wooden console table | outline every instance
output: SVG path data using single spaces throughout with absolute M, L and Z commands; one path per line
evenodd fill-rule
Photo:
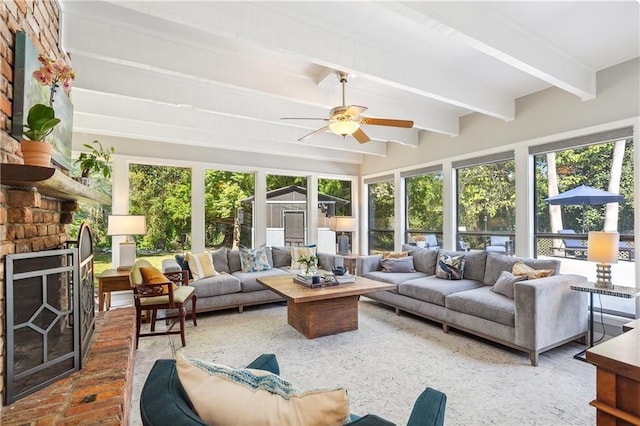
M 106 310 L 109 310 L 111 303 L 111 297 L 110 293 L 114 291 L 118 291 L 131 290 L 131 287 L 129 279 L 129 271 L 119 271 L 115 269 L 109 269 L 101 273 L 99 277 L 99 286 L 98 293 L 99 303 L 98 310 L 101 311 L 105 310 L 103 305 L 106 299 Z
M 596 399 L 589 404 L 597 408 L 597 424 L 601 426 L 640 425 L 640 328 L 633 328 L 635 322 L 627 324 L 628 331 L 620 335 L 587 350 L 586 359 L 597 367 L 596 378 L 597 394 Z

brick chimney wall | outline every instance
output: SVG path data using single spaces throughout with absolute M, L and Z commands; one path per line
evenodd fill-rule
M 4 367 L 0 378 L 0 400 L 4 401 L 5 363 L 5 308 L 4 285 L 5 261 L 6 255 L 59 248 L 68 240 L 68 225 L 72 219 L 72 212 L 78 209 L 76 202 L 46 198 L 30 187 L 11 187 L 0 184 L 0 363 Z M 60 7 L 56 0 L 1 0 L 0 6 L 0 179 L 2 174 L 2 164 L 23 164 L 20 143 L 11 136 L 11 125 L 13 96 L 15 32 L 20 30 L 25 31 L 40 52 L 50 57 L 59 57 L 63 54 L 60 47 L 59 28 Z

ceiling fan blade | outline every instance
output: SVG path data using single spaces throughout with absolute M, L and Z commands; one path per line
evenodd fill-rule
M 329 126 L 325 126 L 323 127 L 318 129 L 298 139 L 298 141 L 306 140 L 307 139 L 315 135 L 316 134 L 324 132 L 328 130 L 329 130 Z
M 410 120 L 387 119 L 379 118 L 370 118 L 362 117 L 360 120 L 360 124 L 371 125 L 388 126 L 406 128 L 412 128 L 414 123 Z
M 316 120 L 329 121 L 329 119 L 328 118 L 308 117 L 282 117 L 279 119 L 284 120 Z
M 361 128 L 358 128 L 352 135 L 360 144 L 365 143 L 370 141 L 370 139 Z
M 356 105 L 352 105 L 348 107 L 348 108 L 345 112 L 345 114 L 349 115 L 355 118 L 356 118 L 362 113 L 368 109 L 367 107 L 360 106 Z

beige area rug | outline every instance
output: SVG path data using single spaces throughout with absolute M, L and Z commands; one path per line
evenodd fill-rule
M 446 425 L 595 425 L 595 409 L 588 405 L 595 396 L 595 367 L 571 357 L 583 347 L 577 343 L 571 343 L 540 355 L 538 368 L 531 366 L 528 355 L 455 331 L 445 334 L 440 325 L 405 314 L 397 317 L 393 310 L 363 298 L 360 303 L 359 330 L 308 340 L 287 324 L 286 305 L 278 304 L 249 308 L 241 315 L 235 310 L 198 315 L 198 327 L 187 324 L 187 346 L 182 349 L 179 336 L 142 337 L 136 356 L 131 417 L 131 425 L 140 425 L 139 398 L 144 379 L 156 359 L 173 357 L 178 353 L 241 368 L 262 353 L 273 353 L 277 355 L 283 377 L 302 388 L 345 387 L 349 393 L 351 412 L 358 414 L 374 413 L 398 424 L 406 424 L 415 399 L 425 387 L 430 386 L 447 394 Z

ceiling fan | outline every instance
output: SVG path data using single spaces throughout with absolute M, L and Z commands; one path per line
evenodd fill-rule
M 348 73 L 344 72 L 337 72 L 337 76 L 342 86 L 342 105 L 335 107 L 330 111 L 329 118 L 313 118 L 291 117 L 284 117 L 280 119 L 319 120 L 327 121 L 330 123 L 298 139 L 299 142 L 319 133 L 329 130 L 344 137 L 351 135 L 360 143 L 364 143 L 371 140 L 362 129 L 360 125 L 372 125 L 408 128 L 413 127 L 413 121 L 406 120 L 360 117 L 360 114 L 367 110 L 367 107 L 355 105 L 347 106 L 345 100 L 345 87 L 348 77 Z

